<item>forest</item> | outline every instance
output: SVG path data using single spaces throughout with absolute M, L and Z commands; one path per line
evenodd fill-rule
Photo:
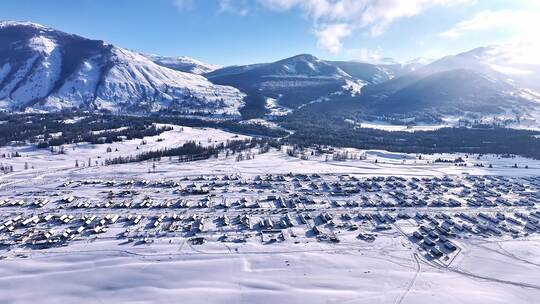
M 40 148 L 49 148 L 71 143 L 88 142 L 96 144 L 105 143 L 157 135 L 170 129 L 167 124 L 195 127 L 211 127 L 253 136 L 258 140 L 264 139 L 274 145 L 288 144 L 303 147 L 322 145 L 341 147 L 352 147 L 362 149 L 379 149 L 397 152 L 416 153 L 432 153 L 455 152 L 486 154 L 519 155 L 540 160 L 540 132 L 489 126 L 480 126 L 463 128 L 445 128 L 434 131 L 394 132 L 356 127 L 346 122 L 344 117 L 330 116 L 325 118 L 293 115 L 282 120 L 280 124 L 295 132 L 290 135 L 286 132 L 261 125 L 244 124 L 230 120 L 214 120 L 164 115 L 136 116 L 80 113 L 55 113 L 53 114 L 0 114 L 0 145 L 33 144 Z M 205 148 L 198 152 L 189 150 L 202 148 L 189 146 L 183 147 L 170 147 L 177 150 L 155 152 L 160 156 L 205 154 L 212 155 L 215 151 Z M 153 158 L 157 155 L 141 155 L 137 158 Z M 214 147 L 221 150 L 225 147 Z

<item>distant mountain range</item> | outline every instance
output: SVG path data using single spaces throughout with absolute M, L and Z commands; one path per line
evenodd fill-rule
M 221 66 L 209 64 L 189 57 L 184 56 L 176 57 L 170 57 L 155 55 L 144 55 L 149 59 L 155 63 L 161 66 L 165 67 L 182 72 L 195 74 L 200 75 L 214 71 L 221 68 Z
M 378 84 L 413 71 L 419 65 L 383 64 L 375 64 L 351 61 L 325 61 L 308 54 L 303 54 L 270 63 L 227 67 L 205 74 L 208 79 L 217 84 L 235 87 L 247 93 L 246 108 L 250 109 L 248 116 L 263 116 L 274 113 L 277 107 L 285 108 L 290 111 L 278 111 L 278 113 L 287 113 L 313 103 L 330 101 L 336 98 L 359 96 L 364 86 Z
M 142 54 L 114 46 L 99 40 L 93 40 L 55 30 L 38 24 L 6 21 L 0 23 L 0 109 L 7 111 L 54 111 L 73 109 L 119 113 L 151 113 L 156 111 L 205 115 L 223 115 L 270 119 L 309 109 L 314 104 L 325 104 L 324 110 L 330 115 L 340 109 L 331 105 L 346 102 L 349 108 L 368 117 L 414 117 L 423 116 L 440 117 L 471 115 L 478 118 L 496 115 L 504 117 L 536 117 L 540 107 L 540 65 L 524 61 L 519 45 L 483 47 L 437 60 L 419 59 L 402 64 L 389 60 L 373 63 L 350 61 L 328 61 L 304 54 L 270 63 L 261 63 L 243 66 L 220 67 L 186 57 L 169 57 Z
M 509 120 L 539 119 L 540 95 L 535 91 L 540 88 L 539 65 L 514 64 L 510 47 L 494 46 L 480 48 L 467 52 L 433 61 L 421 59 L 404 64 L 392 63 L 387 60 L 381 64 L 350 61 L 324 61 L 310 55 L 300 55 L 272 63 L 230 67 L 219 69 L 205 75 L 214 83 L 236 87 L 248 94 L 246 105 L 262 104 L 260 94 L 275 104 L 297 110 L 309 104 L 321 102 L 329 103 L 327 107 L 319 107 L 330 114 L 341 111 L 340 107 L 332 107 L 331 102 L 348 100 L 353 110 L 366 116 L 392 120 L 397 117 L 409 122 L 429 117 L 430 119 L 447 118 L 458 120 L 465 116 L 477 120 L 487 117 Z M 267 103 L 265 111 L 255 111 L 260 116 L 272 111 Z
M 396 78 L 366 88 L 359 102 L 366 103 L 372 111 L 387 115 L 420 112 L 430 112 L 436 115 L 460 115 L 464 113 L 474 113 L 482 115 L 493 115 L 498 114 L 508 117 L 526 115 L 532 112 L 537 112 L 540 104 L 540 96 L 535 90 L 540 88 L 539 81 L 538 66 L 526 66 L 513 64 L 508 52 L 505 59 L 501 60 L 502 47 L 498 46 L 480 48 L 453 56 L 448 56 Z

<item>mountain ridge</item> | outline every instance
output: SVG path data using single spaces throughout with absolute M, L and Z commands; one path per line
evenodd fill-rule
M 272 119 L 298 111 L 317 103 L 328 103 L 328 111 L 340 111 L 331 105 L 337 101 L 347 101 L 357 113 L 378 117 L 420 114 L 435 117 L 473 112 L 478 116 L 504 113 L 519 116 L 539 113 L 540 95 L 537 90 L 539 86 L 540 65 L 524 63 L 518 46 L 486 46 L 433 61 L 422 58 L 403 63 L 386 60 L 380 64 L 352 61 L 331 61 L 318 58 L 310 54 L 300 54 L 273 62 L 221 67 L 183 56 L 171 57 L 144 54 L 118 47 L 100 40 L 89 39 L 30 22 L 2 21 L 0 25 L 0 109 L 11 111 L 56 111 L 71 109 L 125 113 L 140 113 L 167 112 L 183 114 L 217 115 L 248 119 L 253 118 Z
M 202 76 L 177 71 L 157 65 L 142 55 L 104 42 L 66 33 L 33 23 L 8 21 L 0 23 L 0 108 L 12 111 L 56 111 L 68 108 L 73 108 L 117 112 L 130 112 L 145 113 L 172 109 L 184 112 L 202 112 L 213 114 L 238 115 L 244 94 L 235 88 L 215 85 Z

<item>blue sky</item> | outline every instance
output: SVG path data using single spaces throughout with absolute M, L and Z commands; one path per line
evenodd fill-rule
M 377 61 L 384 57 L 391 57 L 404 61 L 419 57 L 429 57 L 434 58 L 467 50 L 480 46 L 536 37 L 535 29 L 540 28 L 540 1 L 528 0 L 169 0 L 2 0 L 0 20 L 32 21 L 90 38 L 101 39 L 119 46 L 142 52 L 173 56 L 185 55 L 209 62 L 224 65 L 273 61 L 301 53 L 310 53 L 322 58 L 336 60 L 360 60 Z

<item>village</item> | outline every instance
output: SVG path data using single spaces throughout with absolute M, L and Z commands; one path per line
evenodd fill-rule
M 459 253 L 463 241 L 468 239 L 493 238 L 500 239 L 523 238 L 540 232 L 540 212 L 537 208 L 540 198 L 540 177 L 475 176 L 471 175 L 435 177 L 367 177 L 342 174 L 290 174 L 261 175 L 245 178 L 240 174 L 187 176 L 178 179 L 146 180 L 66 180 L 47 190 L 10 188 L 1 192 L 0 255 L 5 258 L 21 250 L 39 251 L 85 242 L 98 242 L 102 240 L 117 240 L 120 247 L 152 246 L 154 242 L 188 242 L 192 247 L 209 242 L 235 243 L 258 242 L 266 246 L 278 246 L 283 242 L 297 244 L 315 242 L 334 244 L 360 242 L 373 242 L 377 237 L 390 235 L 407 240 L 413 250 L 421 254 L 424 259 L 448 263 Z

